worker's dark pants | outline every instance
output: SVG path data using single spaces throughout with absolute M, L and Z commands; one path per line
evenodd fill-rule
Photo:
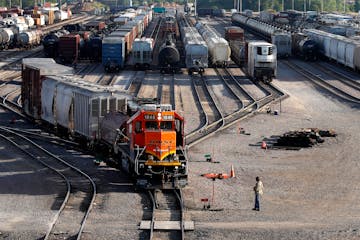
M 260 194 L 259 193 L 255 193 L 255 207 L 253 208 L 258 209 L 260 210 Z

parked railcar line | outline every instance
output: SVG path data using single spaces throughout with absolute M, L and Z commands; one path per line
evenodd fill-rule
M 360 98 L 354 96 L 331 84 L 319 76 L 313 73 L 301 66 L 297 64 L 292 61 L 292 62 L 284 60 L 283 62 L 288 66 L 308 79 L 313 83 L 318 86 L 332 94 L 342 99 L 356 104 L 360 104 Z
M 20 134 L 0 126 L 1 137 L 12 143 L 16 147 L 32 158 L 38 161 L 45 166 L 62 176 L 66 183 L 67 189 L 63 203 L 52 221 L 44 239 L 52 239 L 67 238 L 80 239 L 84 227 L 88 216 L 95 200 L 96 192 L 96 186 L 93 180 L 85 173 L 45 149 L 28 138 Z
M 156 190 L 148 192 L 150 199 L 152 203 L 152 213 L 150 225 L 150 233 L 149 240 L 158 239 L 177 239 L 184 240 L 185 236 L 184 221 L 184 209 L 183 202 L 182 193 L 181 189 L 176 189 L 174 190 Z M 170 222 L 174 221 L 178 222 L 180 226 L 178 230 L 165 230 L 155 229 L 156 222 Z

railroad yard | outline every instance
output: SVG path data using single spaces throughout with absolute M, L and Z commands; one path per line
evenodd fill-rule
M 49 60 L 38 60 L 46 57 L 42 46 L 25 50 L 9 49 L 0 52 L 0 94 L 1 98 L 0 121 L 0 175 L 2 185 L 0 199 L 0 239 L 6 239 L 332 239 L 360 239 L 359 208 L 360 190 L 356 183 L 360 180 L 359 172 L 360 114 L 360 73 L 331 60 L 306 61 L 300 57 L 277 58 L 276 76 L 267 75 L 259 81 L 250 80 L 249 72 L 231 61 L 227 66 L 209 66 L 201 73 L 202 62 L 189 66 L 185 44 L 179 37 L 170 44 L 166 43 L 167 34 L 161 32 L 161 27 L 149 22 L 149 29 L 144 32 L 145 36 L 157 39 L 153 48 L 156 55 L 166 46 L 177 46 L 182 64 L 165 61 L 166 68 L 135 69 L 128 65 L 118 72 L 104 71 L 118 65 L 86 60 L 61 66 Z M 67 83 L 53 92 L 60 91 L 76 85 L 113 93 L 112 97 L 123 96 L 142 99 L 157 99 L 157 103 L 176 111 L 184 120 L 184 148 L 186 160 L 173 158 L 180 163 L 174 170 L 180 176 L 182 168 L 187 170 L 186 186 L 179 189 L 140 189 L 132 176 L 124 171 L 124 158 L 116 163 L 117 149 L 110 149 L 112 162 L 99 161 L 103 148 L 84 149 L 83 142 L 76 142 L 74 136 L 59 136 L 53 133 L 60 128 L 47 128 L 35 114 L 36 110 L 29 114 L 29 104 L 24 105 L 24 96 L 51 96 L 52 104 L 42 102 L 42 111 L 57 111 L 62 102 L 45 91 L 47 87 L 60 84 Z M 28 66 L 42 74 L 42 93 L 29 87 L 24 95 L 24 69 Z M 223 37 L 232 23 L 229 17 L 203 17 L 199 21 L 217 30 Z M 313 147 L 300 147 L 296 145 L 277 145 L 282 137 L 294 138 L 308 134 L 311 129 L 318 132 L 306 138 Z M 259 175 L 264 185 L 260 211 L 253 211 L 255 179 Z M 117 130 L 115 145 L 128 143 L 129 137 L 120 143 L 121 124 Z M 178 36 L 182 30 L 167 23 L 167 27 Z M 83 21 L 93 21 L 101 18 L 81 16 Z M 181 25 L 191 24 L 192 18 L 183 18 Z M 138 117 L 139 113 L 125 118 L 127 123 Z M 245 39 L 258 38 L 246 31 Z M 88 101 L 90 115 L 102 114 L 91 109 Z M 319 136 L 319 130 L 328 134 L 336 137 Z M 120 112 L 120 100 L 116 99 L 116 109 Z M 76 100 L 66 100 L 65 93 L 63 102 L 71 103 Z M 77 112 L 71 107 L 63 112 Z M 59 123 L 65 116 L 56 116 Z M 152 65 L 158 64 L 158 59 L 154 59 Z M 135 61 L 132 54 L 128 62 Z M 100 129 L 102 125 L 92 122 Z M 153 22 L 158 21 L 155 14 Z

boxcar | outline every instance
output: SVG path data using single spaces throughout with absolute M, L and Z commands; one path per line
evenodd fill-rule
M 106 72 L 116 72 L 123 68 L 124 67 L 125 55 L 125 45 L 124 38 L 114 37 L 109 36 L 111 37 L 104 37 L 102 41 L 102 63 Z
M 58 64 L 51 58 L 24 58 L 22 61 L 22 80 L 21 97 L 23 109 L 26 115 L 30 117 L 35 120 L 39 120 L 41 117 L 41 112 L 42 108 L 41 103 L 41 90 L 42 82 L 45 77 L 49 75 L 73 75 L 73 68 Z

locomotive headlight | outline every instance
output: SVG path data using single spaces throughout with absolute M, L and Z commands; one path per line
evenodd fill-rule
M 157 119 L 160 121 L 162 118 L 160 111 L 157 115 Z
M 148 166 L 148 169 L 152 169 L 152 166 Z
M 178 170 L 178 166 L 173 167 L 176 169 L 174 170 Z
M 182 168 L 185 168 L 185 164 L 181 164 Z

